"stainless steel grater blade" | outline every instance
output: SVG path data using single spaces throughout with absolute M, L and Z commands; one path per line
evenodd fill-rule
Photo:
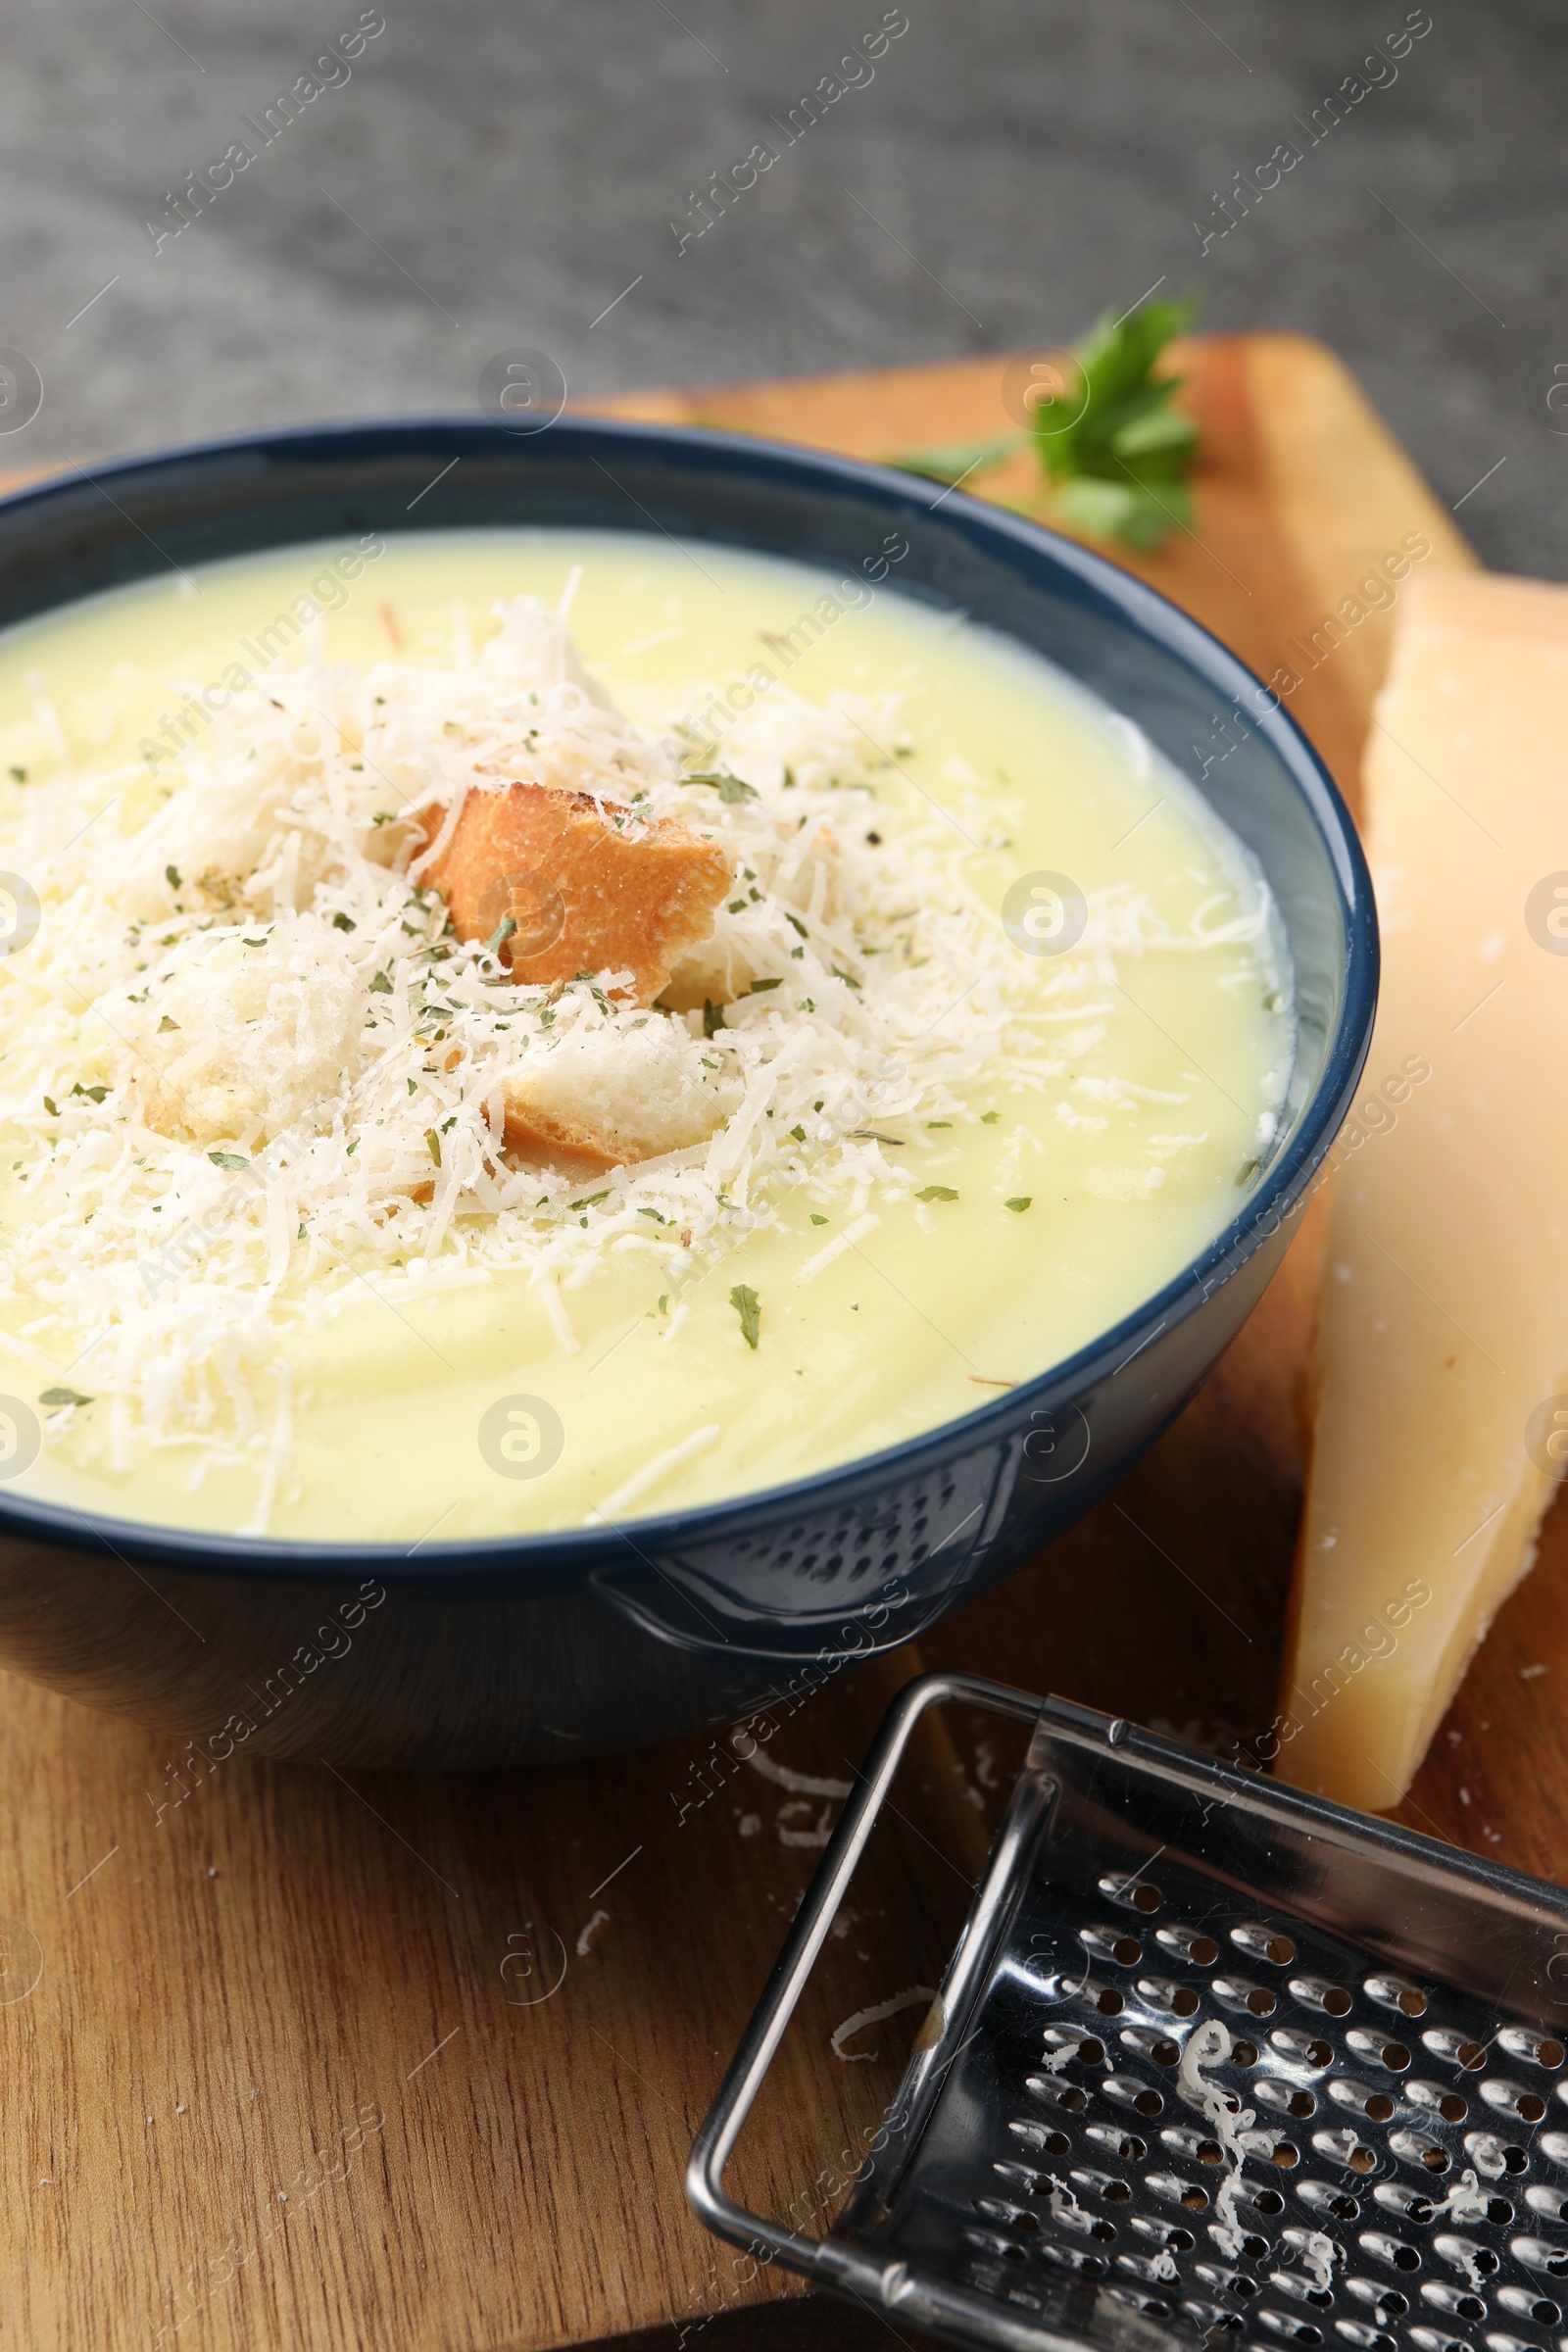
M 1197 2342 L 1426 2352 L 1568 2352 L 1568 1898 L 1560 1889 L 1269 1782 L 1107 1717 L 963 1676 L 934 1674 L 909 1685 L 890 1711 L 692 2155 L 687 2192 L 710 2230 L 853 2300 L 959 2346 L 1189 2352 Z M 920 1715 L 935 1702 L 961 1702 L 1036 1726 L 940 1996 L 849 2201 L 820 2241 L 743 2210 L 722 2189 L 724 2168 Z

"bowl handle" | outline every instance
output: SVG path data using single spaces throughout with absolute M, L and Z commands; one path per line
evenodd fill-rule
M 623 1569 L 597 1567 L 587 1580 L 598 1597 L 642 1632 L 665 1645 L 689 1653 L 763 1664 L 847 1663 L 882 1654 L 917 1638 L 951 1603 L 951 1587 L 960 1581 L 971 1557 L 966 1548 L 957 1552 L 954 1574 L 936 1593 L 912 1593 L 896 1579 L 891 1598 L 886 1585 L 859 1604 L 841 1602 L 829 1610 L 785 1615 L 750 1607 L 708 1578 L 689 1571 L 675 1575 L 650 1561 Z

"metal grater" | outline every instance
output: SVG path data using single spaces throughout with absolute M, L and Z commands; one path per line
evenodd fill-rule
M 691 2158 L 687 2191 L 710 2229 L 853 2300 L 958 2346 L 1192 2352 L 1195 2342 L 1428 2352 L 1568 2352 L 1568 1896 L 1555 1887 L 1302 1794 L 1109 1718 L 964 1676 L 936 1674 L 910 1684 L 890 1710 Z M 729 2155 L 847 1888 L 915 1723 L 934 1702 L 962 1702 L 1036 1726 L 938 2000 L 850 2200 L 820 2242 L 743 2210 L 721 2187 Z M 1204 2083 L 1236 2101 L 1220 2123 L 1214 2102 Z

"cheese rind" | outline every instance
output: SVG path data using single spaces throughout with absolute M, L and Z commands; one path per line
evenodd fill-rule
M 1368 1810 L 1394 1805 L 1403 1794 L 1494 1611 L 1528 1568 L 1558 1471 L 1536 1432 L 1568 1379 L 1568 1091 L 1559 1080 L 1568 1029 L 1568 942 L 1551 929 L 1553 876 L 1568 877 L 1568 590 L 1473 574 L 1442 574 L 1412 584 L 1391 677 L 1375 715 L 1366 767 L 1369 848 L 1383 938 L 1383 991 L 1361 1099 L 1336 1150 L 1335 1192 L 1319 1328 L 1306 1384 L 1313 1443 L 1275 1741 L 1283 1778 Z

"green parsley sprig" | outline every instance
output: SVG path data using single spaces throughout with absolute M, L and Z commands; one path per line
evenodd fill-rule
M 1118 539 L 1139 550 L 1153 549 L 1172 527 L 1190 527 L 1193 513 L 1189 475 L 1202 436 L 1197 422 L 1171 405 L 1185 378 L 1155 371 L 1171 341 L 1194 322 L 1196 301 L 1156 300 L 1140 306 L 1120 319 L 1103 317 L 1071 349 L 1078 375 L 1073 392 L 1037 410 L 1027 430 L 966 443 L 938 445 L 895 456 L 892 465 L 950 485 L 987 473 L 1031 446 L 1038 460 L 1049 508 L 1091 536 Z

